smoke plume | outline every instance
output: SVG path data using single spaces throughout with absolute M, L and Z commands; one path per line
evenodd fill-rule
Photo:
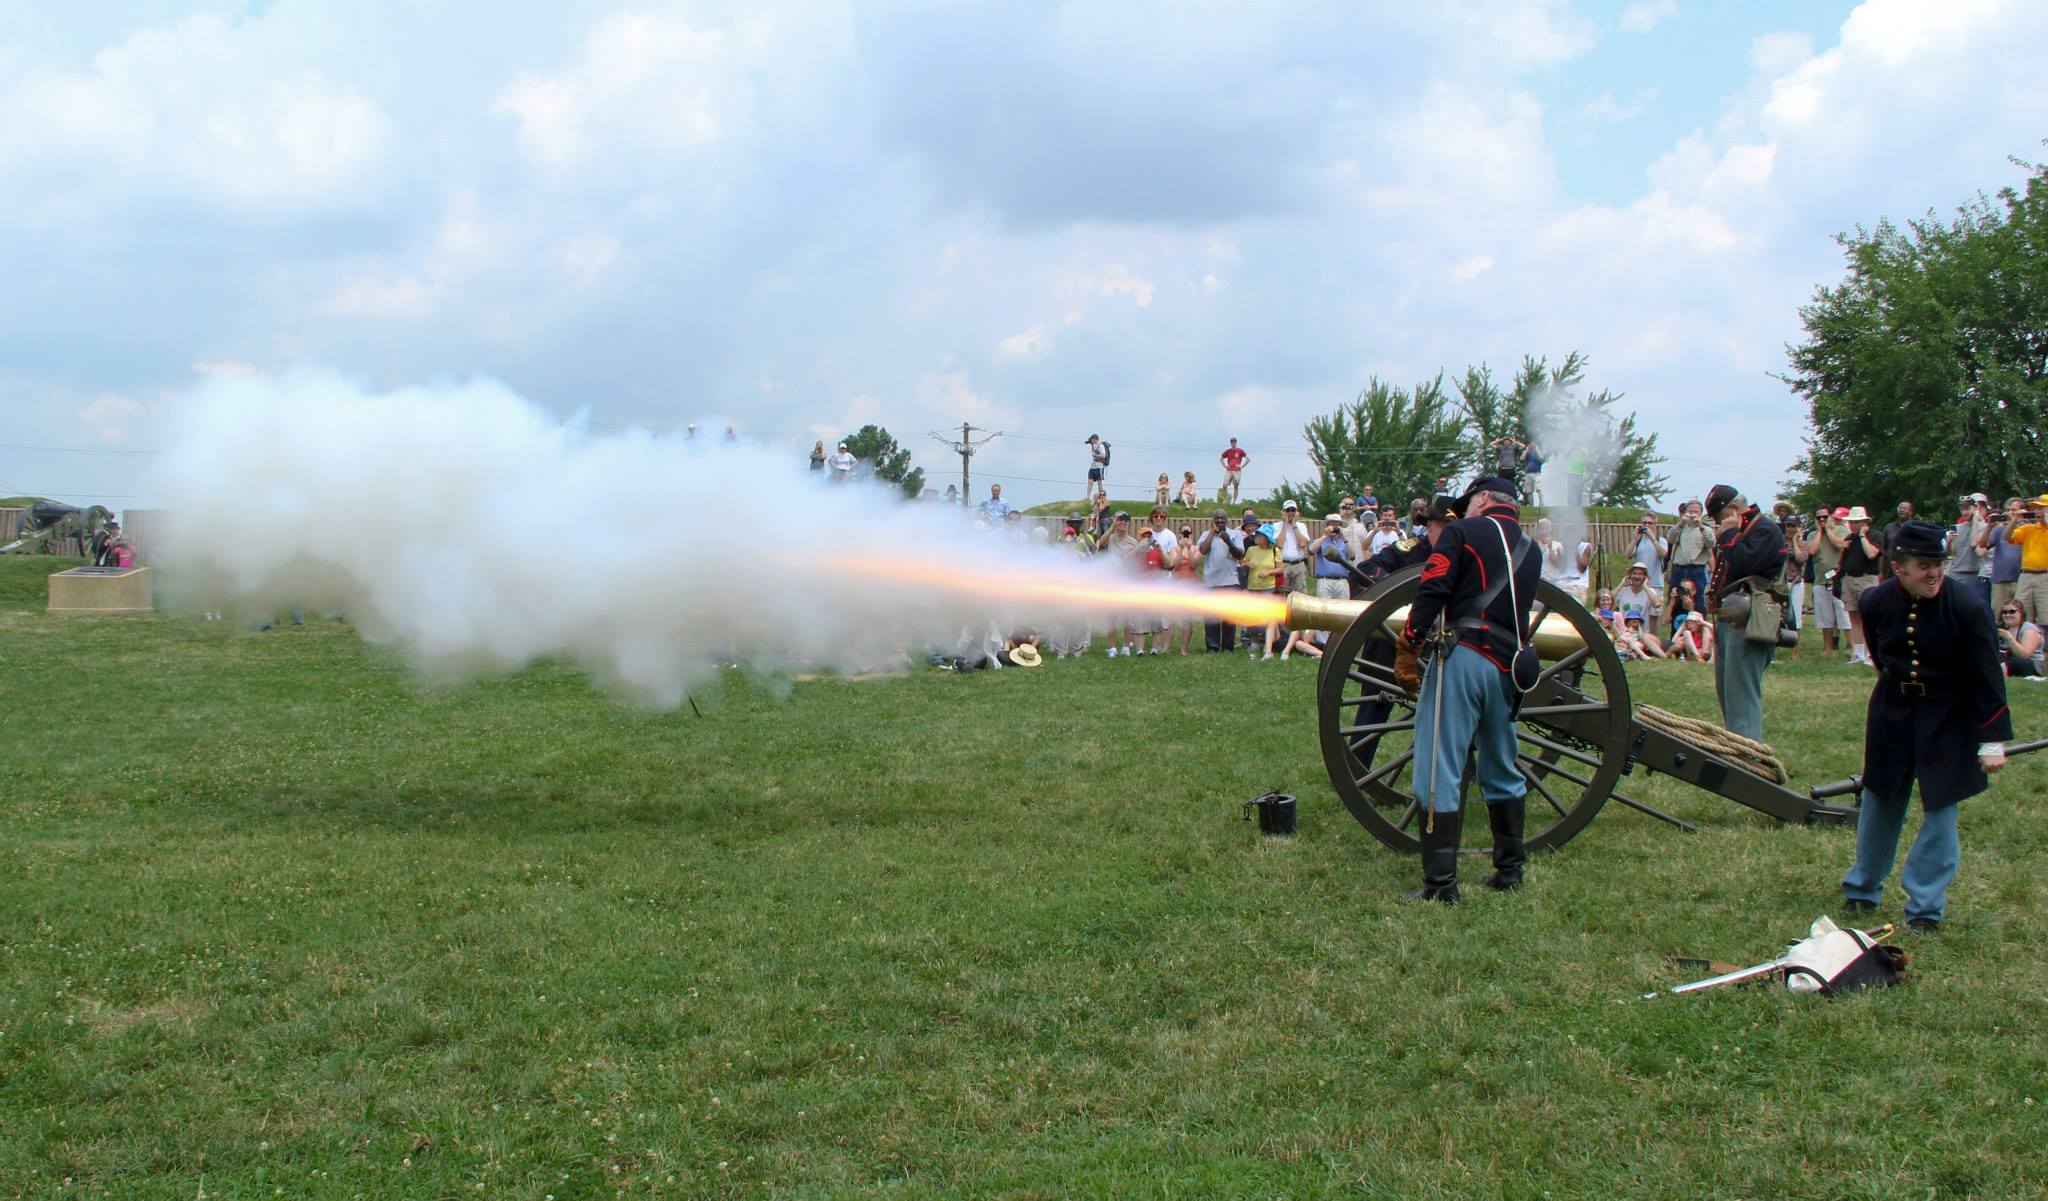
M 1194 612 L 1224 596 L 1138 576 L 1108 555 L 1094 561 L 973 525 L 959 507 L 907 503 L 878 487 L 821 485 L 798 452 L 640 432 L 591 438 L 490 381 L 374 393 L 332 373 L 304 371 L 281 377 L 219 377 L 185 400 L 156 488 L 170 500 L 165 540 L 157 556 L 173 595 L 187 604 L 269 616 L 285 606 L 340 610 L 370 641 L 399 647 L 431 677 L 446 679 L 507 672 L 542 657 L 565 657 L 636 702 L 670 708 L 727 660 L 767 672 L 824 666 L 852 671 L 903 663 L 997 629 L 1083 619 L 1115 607 Z

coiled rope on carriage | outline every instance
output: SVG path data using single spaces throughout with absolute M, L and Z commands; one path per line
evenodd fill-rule
M 1770 746 L 1735 733 L 1715 724 L 1646 705 L 1637 708 L 1636 716 L 1646 724 L 1691 742 L 1754 774 L 1781 785 L 1790 781 L 1789 772 Z

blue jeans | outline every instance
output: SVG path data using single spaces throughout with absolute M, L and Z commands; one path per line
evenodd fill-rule
M 1238 628 L 1235 624 L 1212 617 L 1205 620 L 1205 650 L 1212 653 L 1233 651 L 1236 646 Z M 1234 585 L 1211 586 L 1211 590 L 1235 590 L 1235 584 Z
M 1694 601 L 1698 611 L 1705 612 L 1706 606 L 1706 592 L 1709 581 L 1707 568 L 1703 565 L 1674 565 L 1669 570 L 1670 588 L 1675 591 L 1683 581 L 1690 580 L 1694 583 L 1695 590 Z
M 1744 625 L 1717 620 L 1715 630 L 1714 664 L 1716 691 L 1726 730 L 1761 742 L 1763 735 L 1762 681 L 1765 670 L 1774 659 L 1776 645 L 1750 643 L 1743 637 Z
M 1952 804 L 1925 812 L 1920 830 L 1907 856 L 1900 879 L 1907 898 L 1904 914 L 1907 919 L 1924 918 L 1939 922 L 1944 916 L 1946 892 L 1959 867 L 1958 819 L 1960 804 Z M 1883 886 L 1895 859 L 1912 790 L 1910 783 L 1893 798 L 1884 799 L 1868 788 L 1863 789 L 1857 831 L 1856 860 L 1842 882 L 1845 898 L 1879 903 Z
M 1414 773 L 1418 803 L 1424 811 L 1450 812 L 1460 808 L 1461 778 L 1469 750 L 1475 750 L 1482 799 L 1491 804 L 1524 797 L 1528 785 L 1516 765 L 1517 741 L 1509 712 L 1505 675 L 1490 660 L 1469 646 L 1459 644 L 1443 663 L 1432 662 L 1418 697 Z M 1441 729 L 1436 726 L 1436 688 L 1444 688 Z

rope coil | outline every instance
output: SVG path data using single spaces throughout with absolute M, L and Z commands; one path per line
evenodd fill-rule
M 1636 716 L 1646 724 L 1700 746 L 1714 754 L 1754 774 L 1780 785 L 1788 783 L 1791 774 L 1769 745 L 1745 737 L 1708 722 L 1643 704 L 1637 709 Z

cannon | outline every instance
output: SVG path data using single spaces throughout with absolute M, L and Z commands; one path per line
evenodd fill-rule
M 1619 782 L 1638 768 L 1667 775 L 1789 823 L 1849 822 L 1858 811 L 1789 789 L 1754 762 L 1678 730 L 1670 719 L 1653 725 L 1634 710 L 1620 656 L 1596 620 L 1581 602 L 1545 579 L 1532 605 L 1532 641 L 1544 663 L 1537 685 L 1524 697 L 1517 726 L 1519 768 L 1529 784 L 1527 845 L 1533 849 L 1556 849 L 1583 829 L 1610 799 L 1684 830 L 1696 827 L 1618 790 Z M 1329 600 L 1298 594 L 1289 597 L 1287 625 L 1331 632 L 1317 679 L 1318 727 L 1323 756 L 1333 787 L 1352 816 L 1381 842 L 1400 852 L 1419 851 L 1419 811 L 1412 779 L 1417 696 L 1394 681 L 1391 635 L 1400 628 L 1419 583 L 1420 566 L 1386 576 L 1361 599 Z

